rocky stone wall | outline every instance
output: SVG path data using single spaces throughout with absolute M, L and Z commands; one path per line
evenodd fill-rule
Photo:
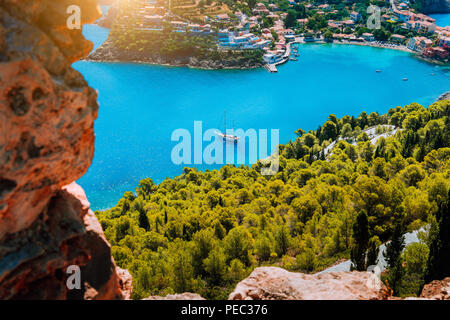
M 82 75 L 71 67 L 72 63 L 87 56 L 94 45 L 83 38 L 81 29 L 69 30 L 66 23 L 69 16 L 66 9 L 71 5 L 78 5 L 81 10 L 81 23 L 94 22 L 100 15 L 100 10 L 95 0 L 0 0 L 0 298 L 95 299 L 108 299 L 129 297 L 130 279 L 128 272 L 117 269 L 110 253 L 110 248 L 81 188 L 72 182 L 81 177 L 91 164 L 94 150 L 94 134 L 93 127 L 98 108 L 96 92 L 88 86 Z M 66 268 L 73 263 L 81 267 L 83 283 L 81 290 L 68 290 L 66 283 Z

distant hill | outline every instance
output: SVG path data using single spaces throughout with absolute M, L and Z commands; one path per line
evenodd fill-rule
M 448 0 L 416 0 L 414 6 L 414 8 L 421 12 L 426 14 L 435 13 L 450 13 L 450 1 Z

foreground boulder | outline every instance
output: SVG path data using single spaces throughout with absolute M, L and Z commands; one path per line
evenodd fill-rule
M 87 56 L 94 46 L 82 36 L 81 29 L 68 30 L 67 22 L 69 15 L 66 8 L 74 4 L 80 6 L 82 23 L 94 22 L 101 15 L 96 0 L 59 0 L 1 0 L 0 8 L 0 299 L 118 299 L 129 298 L 131 289 L 131 278 L 127 272 L 117 268 L 111 256 L 110 248 L 81 188 L 72 182 L 80 178 L 90 166 L 94 150 L 94 132 L 93 127 L 98 108 L 96 91 L 88 86 L 82 75 L 71 67 L 72 63 Z M 81 270 L 81 288 L 69 290 L 66 283 L 68 277 L 67 268 L 73 264 Z
M 382 287 L 381 283 L 376 281 L 376 276 L 369 272 L 334 272 L 318 275 L 314 275 L 290 272 L 278 267 L 261 267 L 255 269 L 250 276 L 239 283 L 229 297 L 229 300 L 331 300 L 370 300 L 383 298 L 381 291 Z
M 428 284 L 426 284 L 422 290 L 420 297 L 423 298 L 435 300 L 450 300 L 450 277 L 447 277 L 442 280 L 435 280 Z
M 131 294 L 131 277 L 127 271 L 118 269 L 111 258 L 110 246 L 106 240 L 100 225 L 93 213 L 89 208 L 89 204 L 81 187 L 73 183 L 61 190 L 52 198 L 47 208 L 34 222 L 31 227 L 23 231 L 8 236 L 7 241 L 9 248 L 2 250 L 3 255 L 0 267 L 0 297 L 4 299 L 115 299 L 129 298 Z M 69 290 L 66 284 L 68 275 L 65 270 L 71 265 L 80 266 L 81 284 L 81 289 Z

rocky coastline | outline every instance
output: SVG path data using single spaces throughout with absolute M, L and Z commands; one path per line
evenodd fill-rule
M 173 58 L 162 56 L 158 54 L 150 55 L 146 53 L 141 53 L 122 50 L 117 48 L 108 40 L 103 45 L 93 52 L 85 59 L 86 61 L 105 62 L 128 62 L 152 64 L 158 65 L 169 66 L 186 67 L 211 70 L 224 69 L 252 69 L 264 67 L 264 62 L 256 63 L 243 58 L 238 58 L 231 60 L 222 60 L 204 59 L 196 57 L 181 57 Z
M 450 91 L 448 91 L 440 95 L 436 101 L 446 100 L 450 100 Z
M 112 26 L 119 12 L 119 8 L 118 4 L 115 4 L 111 5 L 107 12 L 98 20 L 96 22 L 97 25 L 104 28 L 111 29 Z

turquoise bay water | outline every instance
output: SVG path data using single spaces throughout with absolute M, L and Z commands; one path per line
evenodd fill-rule
M 448 14 L 430 14 L 429 16 L 435 19 L 436 19 L 436 25 L 441 27 L 450 26 L 450 14 L 446 13 Z
M 332 113 L 340 117 L 347 114 L 356 116 L 363 111 L 385 113 L 389 108 L 415 101 L 425 105 L 432 103 L 441 93 L 450 89 L 450 76 L 443 68 L 427 64 L 414 59 L 407 53 L 392 50 L 346 45 L 325 45 L 309 44 L 300 46 L 300 60 L 280 66 L 278 74 L 271 74 L 264 69 L 245 71 L 213 71 L 124 63 L 99 63 L 80 61 L 73 66 L 83 74 L 91 86 L 99 91 L 99 115 L 95 125 L 96 138 L 94 160 L 88 171 L 78 182 L 83 186 L 94 209 L 104 209 L 114 205 L 125 191 L 134 191 L 140 179 L 150 177 L 157 183 L 180 174 L 183 167 L 192 165 L 176 165 L 171 162 L 171 151 L 177 142 L 171 142 L 171 134 L 175 129 L 184 128 L 192 132 L 194 120 L 203 120 L 203 130 L 220 127 L 222 114 L 226 110 L 229 119 L 234 119 L 236 128 L 279 129 L 281 144 L 295 138 L 294 131 L 298 129 L 315 129 Z M 98 45 L 106 39 L 105 30 L 94 25 L 84 29 L 84 34 Z M 219 166 L 195 165 L 201 169 L 213 169 Z M 401 81 L 406 76 L 410 81 Z

